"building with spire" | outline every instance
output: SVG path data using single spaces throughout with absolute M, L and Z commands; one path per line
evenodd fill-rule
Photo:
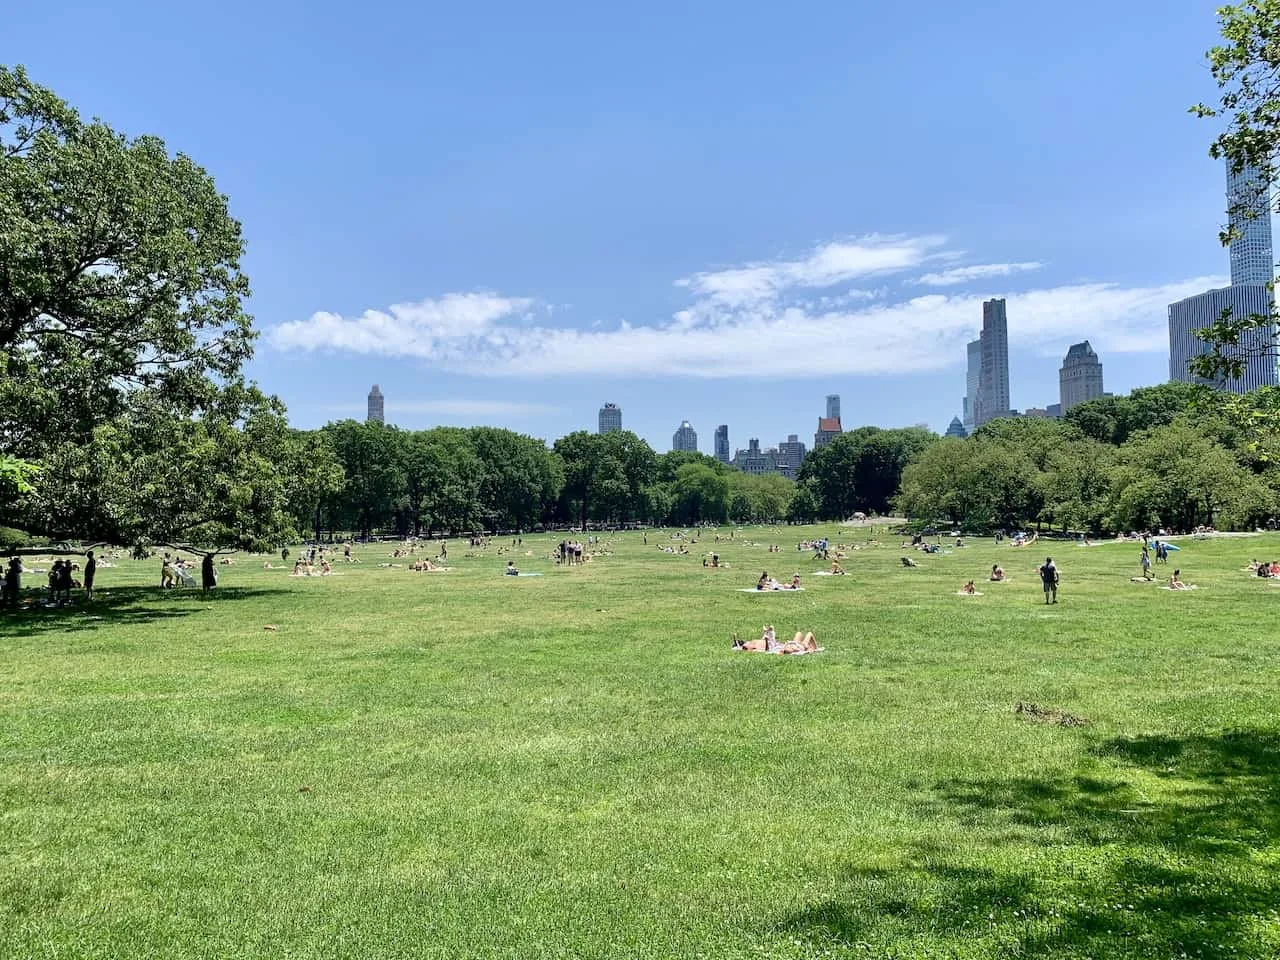
M 622 431 L 622 412 L 619 406 L 610 402 L 605 402 L 598 412 L 598 433 L 603 434 Z
M 697 433 L 687 420 L 683 420 L 673 436 L 672 451 L 697 451 Z
M 378 385 L 374 384 L 367 398 L 367 422 L 385 423 L 385 399 Z
M 953 417 L 948 428 L 945 433 L 945 437 L 950 437 L 963 439 L 968 436 L 968 432 L 959 417 Z
M 1050 411 L 1051 416 L 1064 414 L 1077 404 L 1103 396 L 1103 366 L 1088 340 L 1070 346 L 1059 372 L 1060 386 L 1060 403 L 1058 412 Z

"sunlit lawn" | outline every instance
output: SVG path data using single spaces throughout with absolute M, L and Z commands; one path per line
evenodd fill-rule
M 391 547 L 364 547 L 331 578 L 296 579 L 241 556 L 208 601 L 196 591 L 160 592 L 158 560 L 101 570 L 97 604 L 0 617 L 0 957 L 975 957 L 1274 957 L 1280 954 L 1280 632 L 1275 628 L 1280 587 L 1241 572 L 1250 557 L 1280 556 L 1280 537 L 1184 542 L 1172 561 L 1199 590 L 1180 594 L 1137 583 L 1138 549 L 1130 544 L 1012 547 L 983 541 L 903 570 L 898 539 L 850 554 L 847 577 L 809 577 L 824 566 L 794 548 L 812 529 L 748 530 L 717 546 L 707 534 L 688 557 L 659 553 L 666 534 L 619 534 L 609 556 L 566 570 L 548 561 L 553 537 L 531 537 L 507 555 L 450 542 L 451 573 L 427 574 L 378 567 Z M 814 631 L 826 652 L 795 659 L 731 652 L 730 634 L 755 637 L 763 624 Z M 1061 603 L 1045 608 L 1034 570 L 1049 552 L 1063 569 Z M 1088 719 L 1078 728 L 1031 722 L 1014 714 L 1020 700 Z M 761 571 L 805 578 L 803 594 L 747 595 Z M 867 532 L 823 527 L 835 539 L 861 544 Z M 731 569 L 703 569 L 701 554 L 715 548 Z M 1015 582 L 981 581 L 998 560 Z M 501 576 L 508 558 L 539 578 Z M 984 597 L 955 595 L 973 577 Z

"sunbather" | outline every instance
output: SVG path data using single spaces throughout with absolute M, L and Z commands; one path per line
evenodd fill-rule
M 1000 582 L 1006 580 L 1006 573 L 998 564 L 994 564 L 990 576 L 990 582 Z

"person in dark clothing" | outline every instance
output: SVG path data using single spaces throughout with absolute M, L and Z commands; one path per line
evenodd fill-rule
M 206 553 L 203 558 L 201 566 L 201 574 L 202 590 L 206 593 L 211 589 L 216 587 L 217 581 L 213 553 Z
M 86 601 L 92 602 L 94 591 L 94 584 L 97 566 L 97 562 L 93 551 L 88 551 L 85 565 L 83 578 Z
M 11 558 L 4 574 L 3 589 L 5 603 L 12 605 L 18 605 L 21 589 L 21 575 L 23 571 L 21 559 L 15 556 Z
M 1041 577 L 1045 600 L 1045 604 L 1057 603 L 1057 592 L 1059 580 L 1059 574 L 1058 569 L 1049 556 L 1038 571 Z

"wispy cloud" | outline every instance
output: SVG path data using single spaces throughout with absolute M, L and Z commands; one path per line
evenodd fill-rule
M 536 378 L 568 374 L 646 379 L 673 375 L 708 378 L 886 374 L 940 369 L 963 362 L 965 343 L 980 325 L 982 298 L 994 294 L 1007 297 L 1010 343 L 1019 348 L 1058 352 L 1071 341 L 1088 337 L 1101 352 L 1146 352 L 1165 349 L 1168 303 L 1224 282 L 1208 276 L 1136 288 L 1107 282 L 1079 283 L 1019 291 L 950 294 L 940 292 L 894 301 L 888 289 L 865 290 L 852 286 L 868 278 L 904 273 L 949 255 L 942 237 L 870 237 L 821 245 L 804 257 L 755 262 L 734 268 L 700 273 L 676 282 L 691 293 L 691 303 L 665 322 L 557 327 L 527 299 L 486 293 L 457 294 L 346 318 L 328 312 L 276 328 L 270 339 L 278 349 L 331 349 L 419 358 L 442 370 L 480 376 Z M 1037 268 L 1029 262 L 950 268 L 928 277 L 1003 278 Z M 964 282 L 950 279 L 929 286 Z
M 350 318 L 324 311 L 313 314 L 308 320 L 287 322 L 273 329 L 271 338 L 274 345 L 282 349 L 299 348 L 309 350 L 327 348 L 365 354 L 403 355 L 430 357 L 438 345 L 485 339 L 497 320 L 509 319 L 528 310 L 534 301 L 526 298 L 503 297 L 489 292 L 448 293 L 438 299 L 427 299 L 414 303 L 393 305 L 386 310 L 367 310 L 358 317 Z
M 1039 270 L 1044 264 L 1034 261 L 1029 262 L 985 264 L 957 267 L 938 272 L 928 273 L 918 278 L 916 282 L 920 284 L 937 287 L 958 285 L 982 279 L 1009 276 L 1016 273 Z

